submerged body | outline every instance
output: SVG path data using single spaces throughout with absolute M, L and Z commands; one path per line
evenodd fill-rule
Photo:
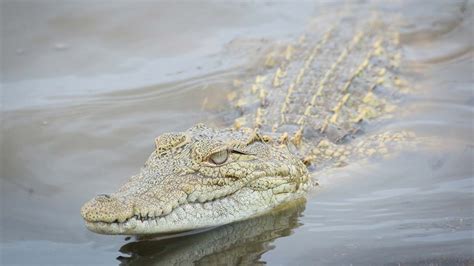
M 100 195 L 85 204 L 80 210 L 87 227 L 94 232 L 106 234 L 126 234 L 133 235 L 176 232 L 221 225 L 261 215 L 279 206 L 303 197 L 313 182 L 309 174 L 325 167 L 344 165 L 352 160 L 387 152 L 386 141 L 402 138 L 404 134 L 392 135 L 384 134 L 368 137 L 362 134 L 370 125 L 371 120 L 388 115 L 396 109 L 395 100 L 402 83 L 397 76 L 397 69 L 400 56 L 397 46 L 399 36 L 381 19 L 382 15 L 371 11 L 360 11 L 357 21 L 344 15 L 353 12 L 349 9 L 340 11 L 340 16 L 326 19 L 326 23 L 310 26 L 306 34 L 293 43 L 275 48 L 266 56 L 259 75 L 251 79 L 235 81 L 236 90 L 228 97 L 241 114 L 227 129 L 214 129 L 200 124 L 184 132 L 164 134 L 156 139 L 156 148 L 138 174 L 134 176 L 115 193 L 108 195 Z

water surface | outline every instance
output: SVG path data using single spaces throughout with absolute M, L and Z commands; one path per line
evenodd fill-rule
M 205 122 L 216 126 L 227 125 L 235 115 L 226 102 L 225 94 L 231 90 L 235 77 L 255 76 L 255 67 L 268 47 L 297 38 L 312 18 L 337 12 L 343 3 L 235 3 L 207 2 L 202 4 L 161 2 L 118 3 L 106 2 L 90 5 L 76 3 L 2 1 L 1 6 L 1 68 L 2 76 L 0 180 L 1 189 L 0 260 L 1 264 L 150 264 L 189 263 L 206 264 L 213 263 L 289 265 L 347 265 L 416 264 L 465 265 L 474 263 L 473 128 L 474 95 L 473 90 L 473 3 L 460 1 L 411 1 L 379 4 L 389 12 L 400 13 L 403 22 L 400 29 L 403 58 L 401 71 L 411 87 L 409 95 L 402 101 L 403 111 L 388 124 L 388 128 L 413 131 L 426 142 L 388 159 L 357 163 L 316 176 L 322 184 L 307 200 L 287 209 L 252 220 L 166 239 L 141 239 L 96 235 L 86 230 L 79 213 L 81 205 L 96 194 L 112 192 L 141 166 L 152 150 L 154 137 L 164 132 L 184 130 L 198 122 Z M 370 8 L 361 2 L 360 8 Z

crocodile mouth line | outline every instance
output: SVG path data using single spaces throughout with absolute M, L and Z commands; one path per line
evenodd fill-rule
M 129 222 L 139 222 L 143 223 L 156 221 L 162 219 L 166 219 L 166 217 L 171 215 L 176 209 L 185 205 L 193 205 L 197 204 L 204 205 L 205 203 L 216 202 L 222 199 L 230 196 L 238 192 L 240 190 L 236 190 L 236 191 L 214 199 L 202 202 L 187 202 L 179 205 L 174 208 L 168 213 L 164 215 L 154 216 L 148 216 L 134 215 L 128 218 L 121 222 L 119 222 L 117 218 L 114 222 L 96 221 L 87 221 L 86 219 L 86 223 L 90 224 L 113 225 L 123 225 L 128 223 Z
M 248 186 L 244 186 L 230 194 L 204 202 L 190 202 L 184 203 L 172 209 L 172 211 L 165 215 L 157 216 L 146 216 L 134 215 L 121 222 L 117 220 L 113 222 L 97 221 L 89 221 L 85 220 L 86 227 L 98 233 L 109 234 L 120 234 L 124 233 L 131 234 L 137 234 L 136 229 L 141 229 L 145 228 L 147 232 L 143 234 L 154 232 L 163 227 L 167 227 L 171 224 L 178 220 L 183 220 L 186 215 L 196 215 L 207 209 L 206 205 L 215 203 L 224 205 L 230 201 L 237 202 L 234 198 L 238 198 L 240 196 L 233 197 L 234 195 L 239 193 L 244 189 L 249 189 L 253 191 L 253 193 L 262 191 L 255 190 Z M 191 226 L 184 225 L 174 230 L 167 230 L 166 233 L 171 233 L 186 230 L 191 230 L 196 229 Z M 289 192 L 280 192 L 276 193 L 270 189 L 267 192 L 275 196 L 285 196 L 293 194 Z M 302 186 L 297 189 L 299 191 L 306 190 L 308 186 Z M 218 218 L 208 217 L 209 221 Z M 222 222 L 223 225 L 230 222 Z
M 139 223 L 139 222 L 144 224 L 149 223 L 156 222 L 161 219 L 166 219 L 164 218 L 170 214 L 163 216 L 152 217 L 145 219 L 142 216 L 141 218 L 137 215 L 135 215 L 129 218 L 122 222 L 118 222 L 118 220 L 114 221 L 114 222 L 94 221 L 85 221 L 87 226 L 98 226 L 103 227 L 107 226 L 112 227 L 116 227 L 125 226 L 129 224 L 135 223 Z
M 191 213 L 205 209 L 204 205 L 214 202 L 222 201 L 228 198 L 229 194 L 227 197 L 223 197 L 204 202 L 191 202 L 185 203 L 176 207 L 168 214 L 154 217 L 147 217 L 135 215 L 121 222 L 117 220 L 113 222 L 97 221 L 89 221 L 85 220 L 86 227 L 95 232 L 105 234 L 120 234 L 125 233 L 132 234 L 136 234 L 136 228 L 146 228 L 153 232 L 160 227 L 169 225 L 170 220 L 176 219 L 180 216 L 176 214 L 177 208 L 182 212 L 186 209 Z M 172 233 L 187 230 L 191 230 L 195 229 L 191 226 L 189 227 L 184 227 L 174 230 L 168 230 L 164 233 Z M 185 211 L 183 215 L 187 215 Z M 237 191 L 230 195 L 237 193 Z M 175 216 L 170 219 L 171 216 Z

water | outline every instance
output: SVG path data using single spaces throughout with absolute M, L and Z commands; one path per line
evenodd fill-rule
M 152 150 L 154 137 L 164 132 L 185 129 L 199 121 L 224 126 L 233 116 L 224 99 L 235 77 L 253 74 L 255 63 L 269 45 L 298 37 L 311 18 L 337 11 L 343 3 L 232 3 L 208 2 L 200 4 L 163 2 L 153 3 L 102 2 L 89 5 L 75 3 L 2 1 L 1 6 L 2 113 L 0 183 L 1 189 L 0 260 L 1 264 L 168 264 L 172 262 L 207 264 L 232 263 L 253 264 L 258 262 L 273 265 L 343 265 L 418 264 L 465 265 L 474 263 L 473 128 L 473 2 L 456 1 L 383 3 L 382 7 L 391 12 L 404 14 L 400 27 L 403 58 L 402 74 L 409 82 L 412 89 L 399 118 L 390 122 L 387 127 L 414 131 L 425 142 L 388 159 L 355 164 L 317 175 L 322 185 L 305 202 L 285 210 L 252 220 L 168 239 L 141 239 L 96 235 L 86 230 L 79 213 L 80 206 L 94 195 L 113 191 L 139 168 Z

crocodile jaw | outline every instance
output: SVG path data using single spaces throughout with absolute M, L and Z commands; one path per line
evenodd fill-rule
M 167 233 L 171 233 L 218 226 L 259 216 L 264 214 L 284 203 L 293 201 L 303 197 L 311 184 L 307 183 L 300 186 L 297 191 L 285 192 L 280 188 L 271 190 L 257 191 L 250 188 L 244 188 L 229 196 L 211 201 L 202 203 L 198 202 L 184 204 L 176 208 L 170 213 L 164 216 L 148 218 L 143 220 L 135 216 L 123 222 L 94 222 L 86 221 L 86 227 L 92 231 L 101 234 L 137 235 Z

